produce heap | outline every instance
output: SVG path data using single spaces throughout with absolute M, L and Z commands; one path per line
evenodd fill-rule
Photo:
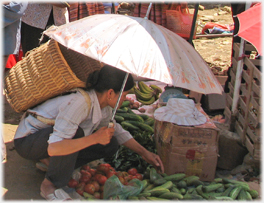
M 147 168 L 143 176 L 137 172 L 137 168 L 132 168 L 127 171 L 117 171 L 109 164 L 99 164 L 95 170 L 86 165 L 80 168 L 80 172 L 81 176 L 78 181 L 72 178 L 67 186 L 75 188 L 77 193 L 84 197 L 84 199 L 89 200 L 104 199 L 104 186 L 112 176 L 117 176 L 120 183 L 124 187 L 132 185 L 134 179 L 137 179 L 143 185 L 137 195 L 127 196 L 126 199 L 131 200 L 157 200 L 161 201 L 168 200 L 203 200 L 207 201 L 214 200 L 222 201 L 247 200 L 257 199 L 259 195 L 257 191 L 249 188 L 249 185 L 245 182 L 223 178 L 216 178 L 210 182 L 201 181 L 198 176 L 193 175 L 189 176 L 183 173 L 179 173 L 171 175 L 167 175 L 166 173 L 161 174 L 157 173 L 155 169 L 151 167 Z M 112 200 L 119 200 L 122 195 L 117 190 L 116 194 L 108 198 Z M 111 188 L 113 194 L 115 192 L 115 188 Z
M 69 181 L 68 186 L 75 189 L 77 193 L 81 195 L 86 200 L 106 199 L 113 200 L 157 200 L 161 201 L 168 200 L 216 200 L 221 201 L 244 200 L 250 200 L 259 198 L 258 192 L 249 188 L 249 185 L 245 182 L 223 178 L 217 178 L 210 182 L 201 181 L 199 177 L 195 175 L 188 176 L 183 173 L 179 173 L 171 175 L 167 175 L 166 173 L 160 174 L 150 165 L 137 154 L 125 147 L 121 146 L 118 151 L 113 157 L 103 159 L 107 163 L 101 163 L 95 168 L 85 165 L 80 168 L 76 176 Z M 128 98 L 117 111 L 115 117 L 116 122 L 120 123 L 124 129 L 128 130 L 135 139 L 149 151 L 156 153 L 156 149 L 153 137 L 154 131 L 154 119 L 143 113 L 140 110 L 140 104 Z M 138 82 L 138 88 L 136 84 L 131 93 L 134 93 L 137 99 L 142 105 L 151 104 L 158 99 L 161 89 L 156 86 L 148 86 L 143 82 Z M 131 187 L 135 186 L 136 181 L 140 181 L 140 190 L 132 192 L 126 195 L 120 194 L 120 190 L 111 185 L 114 177 L 122 187 Z M 110 184 L 111 196 L 104 196 L 105 186 Z M 132 109 L 139 110 L 141 114 L 134 113 Z

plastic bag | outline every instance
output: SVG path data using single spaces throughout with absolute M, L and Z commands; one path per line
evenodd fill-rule
M 131 179 L 133 180 L 129 181 L 128 185 L 123 185 L 119 180 L 117 176 L 113 175 L 105 182 L 104 189 L 104 199 L 121 200 L 125 200 L 129 197 L 127 196 L 136 196 L 141 192 L 143 188 L 143 184 L 140 180 L 136 179 Z
M 193 14 L 190 14 L 188 7 L 186 7 L 182 8 L 180 4 L 179 6 L 176 7 L 176 10 L 166 10 L 166 27 L 170 30 L 174 32 L 180 36 L 184 38 L 189 39 L 192 26 L 193 16 Z M 198 25 L 196 22 L 194 35 L 196 34 L 197 26 Z

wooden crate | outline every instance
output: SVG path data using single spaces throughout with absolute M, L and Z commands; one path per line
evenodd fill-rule
M 261 134 L 260 130 L 261 116 L 261 73 L 259 69 L 261 64 L 261 59 L 250 59 L 247 57 L 243 57 L 243 67 L 239 98 L 237 106 L 238 111 L 236 115 L 232 115 L 232 106 L 234 91 L 236 73 L 237 63 L 238 63 L 239 43 L 234 43 L 233 49 L 233 53 L 232 62 L 233 66 L 230 71 L 231 81 L 228 85 L 230 91 L 226 96 L 226 105 L 224 113 L 227 119 L 231 122 L 230 125 L 234 125 L 235 131 L 240 137 L 243 143 L 246 147 L 255 160 L 260 160 L 261 148 Z M 251 51 L 253 51 L 256 49 L 250 44 L 248 42 L 245 46 L 245 54 L 249 55 Z M 236 118 L 233 124 L 232 116 Z

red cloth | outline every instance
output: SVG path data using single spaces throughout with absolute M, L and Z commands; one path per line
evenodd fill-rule
M 6 63 L 5 69 L 6 68 L 8 68 L 9 69 L 13 67 L 18 61 L 22 60 L 23 54 L 22 48 L 21 50 L 20 48 L 19 53 L 18 55 L 14 54 L 10 54 Z
M 5 69 L 6 68 L 11 69 L 17 62 L 17 56 L 14 54 L 10 54 L 6 63 Z
M 230 26 L 226 25 L 222 25 L 217 23 L 209 22 L 208 23 L 207 22 L 202 30 L 202 34 L 205 34 L 205 31 L 209 29 L 213 29 L 215 27 L 221 28 L 222 29 L 228 31 L 234 30 L 234 25 L 228 25 Z

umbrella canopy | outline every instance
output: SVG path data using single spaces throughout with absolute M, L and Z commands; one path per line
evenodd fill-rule
M 75 51 L 88 56 L 102 62 L 118 68 L 122 70 L 140 77 L 147 78 L 163 82 L 167 84 L 205 94 L 213 93 L 222 94 L 222 87 L 206 63 L 196 50 L 185 40 L 176 34 L 165 28 L 145 18 L 134 17 L 116 14 L 97 14 L 57 27 L 53 26 L 43 33 L 54 39 L 63 45 Z
M 261 29 L 262 29 L 261 22 L 261 13 L 262 5 L 263 4 L 259 3 L 241 13 L 236 16 L 238 18 L 239 24 L 239 30 L 237 34 L 239 36 L 245 40 L 251 43 L 257 50 L 260 56 L 261 54 L 262 56 L 261 38 L 262 40 Z

